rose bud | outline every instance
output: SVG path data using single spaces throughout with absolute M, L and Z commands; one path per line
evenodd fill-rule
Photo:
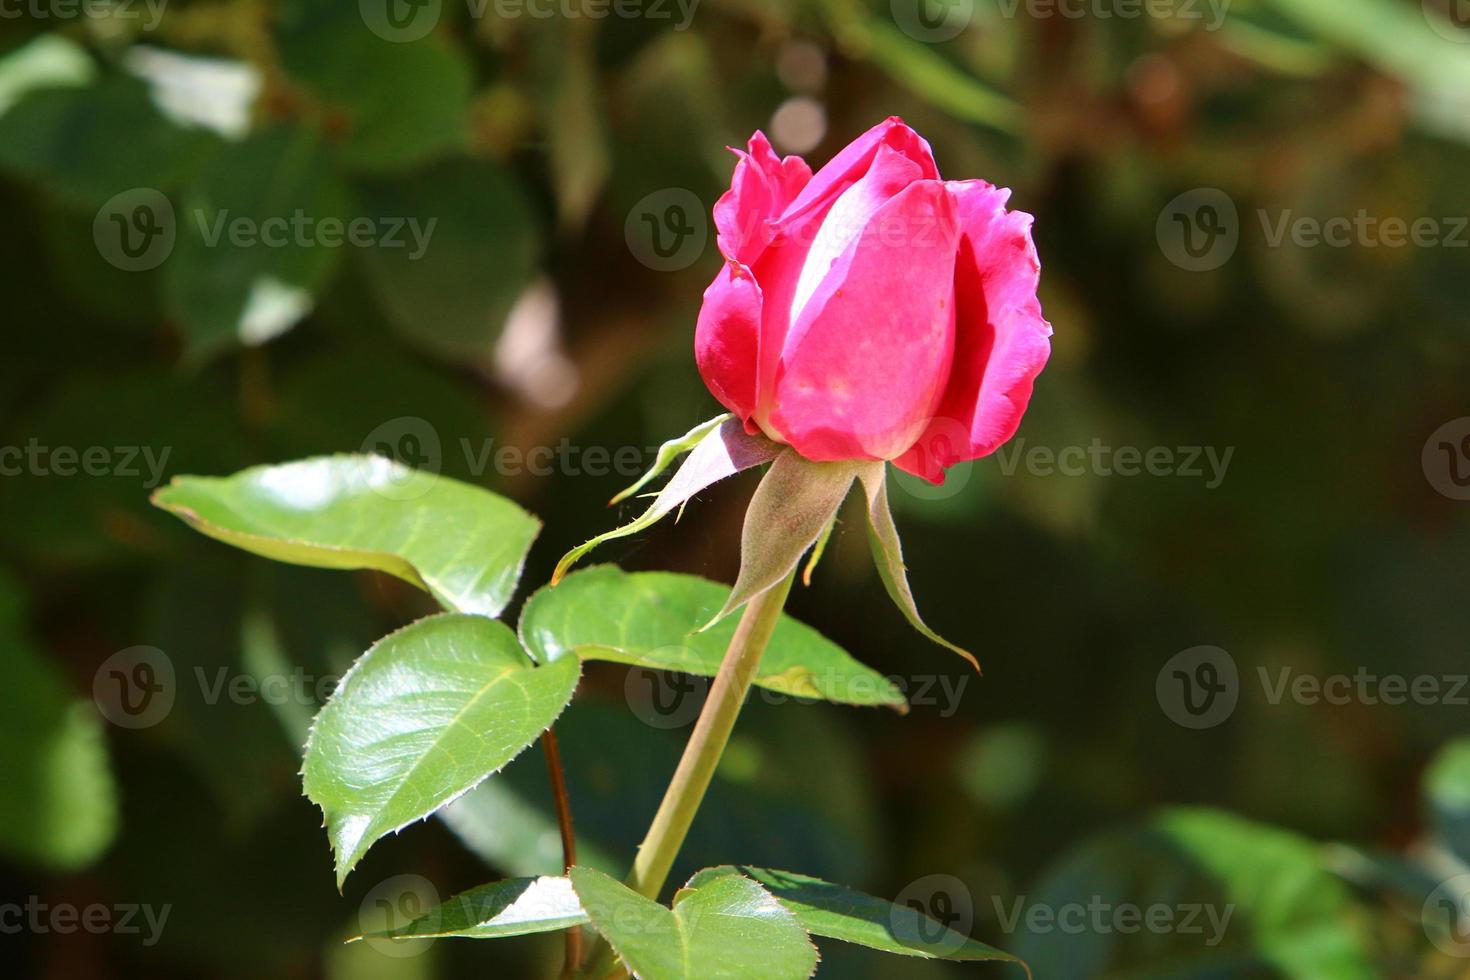
M 711 392 L 753 432 L 760 432 L 812 461 L 887 460 L 934 483 L 942 483 L 946 467 L 990 454 L 1015 433 L 1049 351 L 1051 329 L 1036 297 L 1040 263 L 1030 234 L 1032 216 L 1004 208 L 1010 192 L 980 180 L 942 181 L 926 141 L 894 116 L 854 140 L 814 175 L 801 157 L 777 158 L 764 134 L 755 132 L 735 168 L 730 188 L 713 208 L 724 265 L 705 293 L 694 340 L 698 368 Z

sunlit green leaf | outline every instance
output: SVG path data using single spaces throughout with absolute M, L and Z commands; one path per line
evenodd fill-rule
M 499 938 L 559 930 L 586 923 L 588 918 L 568 878 L 541 876 L 509 879 L 486 884 L 457 895 L 401 927 L 369 935 L 362 938 L 431 938 L 449 936 L 472 938 Z
M 0 115 L 27 93 L 36 89 L 86 85 L 95 77 L 96 67 L 83 48 L 61 35 L 45 34 L 0 57 Z
M 598 871 L 576 866 L 570 872 L 571 881 L 594 927 L 606 938 L 622 962 L 641 980 L 731 980 L 757 976 L 774 980 L 803 980 L 815 971 L 818 953 L 793 915 L 754 881 L 736 874 L 717 877 L 701 885 L 679 890 L 671 910 L 643 897 Z
M 245 470 L 228 478 L 179 477 L 154 495 L 154 502 L 207 535 L 262 556 L 298 564 L 341 569 L 372 569 L 392 574 L 429 592 L 447 609 L 497 616 L 512 595 L 526 553 L 539 528 L 538 522 L 508 500 L 484 490 L 425 471 L 413 470 L 380 456 L 340 455 Z
M 725 875 L 742 875 L 757 881 L 794 915 L 802 927 L 813 936 L 830 938 L 900 955 L 959 960 L 1000 960 L 1018 962 L 1014 956 L 958 933 L 913 906 L 896 904 L 806 875 L 741 865 L 705 869 L 691 879 L 688 887 L 695 888 Z
M 305 793 L 323 810 L 336 857 L 338 886 L 374 841 L 428 815 L 476 785 L 519 754 L 556 719 L 571 698 L 579 677 L 579 666 L 573 658 L 538 667 L 530 662 L 507 626 L 481 616 L 450 613 L 423 619 L 382 639 L 356 662 L 313 724 L 303 767 Z
M 627 573 L 613 566 L 599 566 L 574 573 L 556 586 L 540 590 L 526 604 L 519 627 L 523 642 L 536 659 L 546 663 L 571 653 L 584 659 L 615 661 L 641 667 L 715 676 L 737 623 L 732 618 L 705 632 L 697 632 L 724 603 L 729 588 L 695 576 L 661 572 Z M 906 711 L 905 697 L 887 678 L 860 663 L 815 630 L 784 614 L 761 660 L 754 684 L 790 695 L 858 705 L 886 705 Z

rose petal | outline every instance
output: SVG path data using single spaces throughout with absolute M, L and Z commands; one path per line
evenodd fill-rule
M 784 341 L 770 425 L 801 454 L 813 460 L 889 459 L 904 451 L 920 435 L 941 394 L 953 355 L 954 263 L 959 232 L 953 199 L 940 181 L 922 180 L 911 183 L 876 211 L 857 239 L 832 263 Z
M 759 352 L 759 334 L 763 303 L 762 292 L 750 270 L 737 262 L 727 261 L 705 292 L 695 331 L 695 356 L 699 371 L 711 393 L 727 408 L 746 422 L 751 418 L 756 406 L 756 366 Z
M 806 254 L 790 304 L 788 322 L 798 324 L 803 309 L 834 264 L 866 230 L 875 213 L 907 186 L 923 177 L 922 167 L 887 145 L 881 145 L 866 173 L 841 194 L 827 211 Z M 782 346 L 792 341 L 788 330 Z M 779 308 L 774 308 L 772 314 L 779 314 Z
M 920 165 L 923 179 L 938 179 L 939 175 L 929 144 L 898 117 L 892 116 L 872 128 L 851 142 L 825 165 L 806 183 L 781 217 L 781 224 L 789 225 L 803 222 L 813 210 L 824 211 L 846 188 L 865 174 L 881 146 L 887 146 Z
M 765 135 L 758 130 L 749 140 L 747 151 L 733 150 L 739 158 L 732 177 L 730 189 L 718 200 L 714 208 L 718 247 L 727 258 L 749 265 L 761 254 L 773 235 L 769 227 L 811 178 L 810 168 L 802 158 L 795 156 L 778 159 Z
M 956 307 L 956 345 L 950 377 L 935 416 L 915 445 L 895 462 L 899 467 L 934 483 L 942 482 L 944 468 L 992 453 L 1014 434 L 1028 404 L 1034 380 L 1049 359 L 1051 326 L 1044 318 L 1036 294 L 1040 265 L 1030 232 L 1032 215 L 1004 210 L 1010 192 L 981 181 L 948 182 L 947 186 L 956 203 L 962 233 L 955 275 Z

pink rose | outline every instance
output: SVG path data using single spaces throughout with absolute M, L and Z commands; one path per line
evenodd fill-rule
M 712 394 L 746 424 L 813 460 L 882 459 L 938 484 L 948 466 L 989 454 L 1014 435 L 1049 351 L 1051 329 L 1036 298 L 1040 262 L 1030 235 L 1031 215 L 1004 209 L 1010 192 L 979 180 L 941 181 L 927 142 L 894 116 L 865 133 L 832 158 L 815 176 L 797 155 L 778 160 L 764 134 L 754 133 L 713 213 L 725 264 L 705 293 L 694 342 L 698 367 Z

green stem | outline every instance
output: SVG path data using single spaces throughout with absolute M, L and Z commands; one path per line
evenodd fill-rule
M 643 896 L 656 900 L 664 884 L 716 770 L 767 645 L 779 619 L 796 574 L 795 567 L 788 576 L 747 603 L 678 766 L 641 845 L 626 884 Z M 592 964 L 591 976 L 605 976 L 611 963 L 601 940 L 584 961 Z
M 749 602 L 730 643 L 679 764 L 641 846 L 626 885 L 646 897 L 656 899 L 675 860 L 715 772 L 757 670 L 762 655 L 778 621 L 795 576 L 795 569 L 789 576 Z

